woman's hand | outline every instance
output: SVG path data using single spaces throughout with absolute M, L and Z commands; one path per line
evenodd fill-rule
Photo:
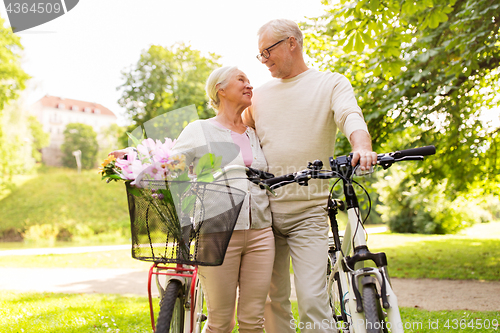
M 119 158 L 123 159 L 124 157 L 128 152 L 128 150 L 126 149 L 123 149 L 119 150 L 113 151 L 108 154 L 108 156 L 113 156 L 118 159 Z

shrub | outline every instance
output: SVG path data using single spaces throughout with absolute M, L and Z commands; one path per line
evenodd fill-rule
M 434 184 L 431 180 L 422 178 L 418 181 L 406 178 L 401 173 L 394 172 L 383 182 L 382 201 L 386 205 L 380 208 L 384 218 L 392 232 L 405 233 L 442 234 L 455 233 L 464 228 L 472 225 L 476 220 L 480 220 L 482 209 L 476 206 L 476 203 L 471 201 L 464 197 L 459 197 L 450 201 L 445 192 L 445 184 Z
M 63 165 L 72 168 L 77 168 L 75 157 L 72 152 L 79 150 L 81 151 L 81 164 L 83 169 L 90 169 L 94 167 L 96 163 L 96 159 L 98 151 L 97 135 L 91 126 L 78 123 L 69 123 L 64 131 L 64 142 L 61 148 L 63 155 L 62 159 Z
M 30 242 L 46 241 L 50 243 L 54 243 L 56 241 L 59 230 L 58 226 L 53 225 L 49 224 L 40 224 L 38 225 L 33 225 L 27 228 L 26 232 L 24 234 L 24 240 Z

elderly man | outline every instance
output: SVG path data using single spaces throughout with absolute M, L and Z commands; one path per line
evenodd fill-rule
M 325 162 L 333 155 L 337 129 L 341 130 L 349 140 L 354 154 L 353 164 L 359 162 L 362 170 L 366 170 L 376 163 L 377 155 L 372 151 L 371 140 L 361 110 L 357 104 L 351 84 L 344 76 L 337 73 L 323 72 L 308 68 L 303 57 L 303 35 L 296 23 L 289 20 L 280 19 L 267 22 L 258 32 L 259 60 L 267 66 L 274 79 L 254 91 L 253 106 L 244 113 L 244 122 L 250 126 L 255 127 L 271 172 L 278 176 L 304 169 L 309 161 L 320 159 Z M 296 323 L 293 318 L 289 299 L 291 290 L 289 267 L 291 257 L 297 294 L 302 332 L 336 332 L 327 295 L 326 276 L 328 241 L 328 221 L 325 209 L 329 186 L 318 182 L 302 188 L 295 184 L 282 188 L 277 197 L 271 199 L 276 251 L 272 280 L 265 315 L 265 327 L 267 333 L 295 332 Z

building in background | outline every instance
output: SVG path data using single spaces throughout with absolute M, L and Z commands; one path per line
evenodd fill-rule
M 42 149 L 42 162 L 51 166 L 62 166 L 61 158 L 62 153 L 60 148 L 64 141 L 64 136 L 63 134 L 67 124 L 72 123 L 80 123 L 92 126 L 98 137 L 102 134 L 104 130 L 113 124 L 117 124 L 117 117 L 113 112 L 100 104 L 53 96 L 46 95 L 31 106 L 31 112 L 36 116 L 43 126 L 44 131 L 50 134 L 50 146 Z

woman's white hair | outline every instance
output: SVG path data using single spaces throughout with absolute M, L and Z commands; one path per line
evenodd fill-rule
M 209 105 L 215 110 L 216 114 L 220 105 L 220 100 L 218 94 L 219 89 L 225 89 L 228 83 L 229 83 L 229 79 L 232 75 L 238 68 L 235 66 L 227 66 L 216 69 L 212 72 L 207 80 L 205 88 L 207 95 L 209 99 Z
M 272 33 L 276 40 L 280 40 L 289 37 L 293 36 L 297 41 L 301 49 L 303 48 L 303 36 L 302 32 L 298 26 L 294 21 L 287 19 L 274 19 L 263 25 L 258 31 L 257 36 L 261 37 L 260 36 L 269 29 Z

